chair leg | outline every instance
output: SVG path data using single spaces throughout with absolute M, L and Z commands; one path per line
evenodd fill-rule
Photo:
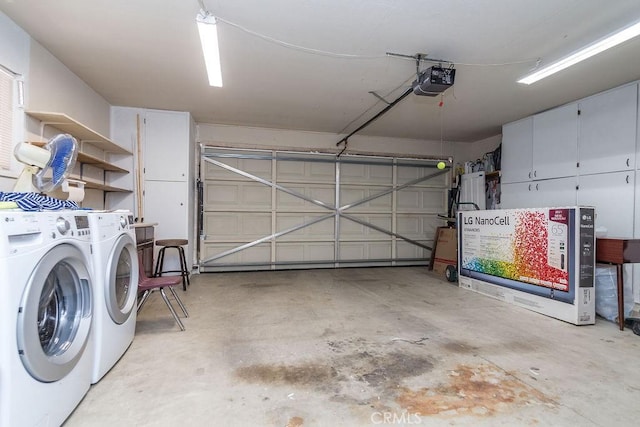
M 182 246 L 179 246 L 178 248 L 181 268 L 181 272 L 183 284 L 183 290 L 186 291 L 188 286 L 190 286 L 189 274 L 189 270 L 187 268 L 186 258 L 185 255 L 184 250 Z
M 138 303 L 137 310 L 137 312 L 138 314 L 147 300 L 151 293 L 151 290 L 145 290 L 143 294 Z
M 162 275 L 165 251 L 166 247 L 162 247 L 159 252 L 158 255 L 158 259 L 157 259 L 154 273 L 154 277 L 157 277 Z
M 163 288 L 159 288 L 162 297 L 177 323 L 182 331 L 185 331 L 185 328 L 167 297 L 166 293 L 165 293 Z
M 185 316 L 185 317 L 189 317 L 188 313 L 186 309 L 186 308 L 177 294 L 173 288 L 173 286 L 169 286 L 168 288 L 173 295 L 176 301 L 180 307 Z

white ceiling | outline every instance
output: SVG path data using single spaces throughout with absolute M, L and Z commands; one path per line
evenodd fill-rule
M 640 37 L 529 87 L 515 82 L 530 71 L 540 57 L 542 66 L 633 22 L 640 20 L 640 1 L 636 0 L 438 0 L 204 0 L 206 7 L 213 14 L 256 33 L 312 49 L 371 57 L 352 59 L 313 54 L 275 44 L 223 22 L 219 27 L 224 88 L 209 88 L 195 20 L 199 7 L 198 0 L 0 0 L 0 9 L 113 105 L 189 111 L 200 122 L 348 133 L 386 106 L 368 92 L 373 91 L 393 101 L 415 78 L 415 61 L 385 56 L 386 51 L 405 54 L 428 53 L 430 57 L 454 61 L 457 72 L 455 85 L 444 93 L 444 105 L 439 108 L 440 99 L 410 95 L 361 134 L 453 141 L 474 141 L 498 134 L 502 124 L 640 78 Z

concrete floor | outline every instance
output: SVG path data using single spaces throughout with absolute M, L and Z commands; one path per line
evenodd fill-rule
M 196 275 L 188 292 L 180 294 L 190 314 L 181 333 L 158 294 L 154 294 L 139 316 L 135 341 L 120 362 L 90 391 L 65 426 L 306 426 L 445 425 L 493 426 L 536 425 L 587 426 L 631 426 L 640 424 L 640 337 L 627 330 L 620 332 L 615 324 L 598 318 L 596 325 L 578 327 L 455 287 L 422 268 L 355 269 L 211 274 Z

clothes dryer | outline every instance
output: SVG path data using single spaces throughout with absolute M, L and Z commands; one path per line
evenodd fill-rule
M 0 427 L 61 425 L 82 399 L 90 387 L 93 357 L 89 338 L 92 319 L 92 286 L 90 250 L 90 234 L 87 215 L 83 211 L 35 212 L 4 212 L 0 213 L 0 334 L 2 341 L 0 348 Z
M 88 214 L 92 238 L 94 275 L 94 322 L 91 337 L 94 353 L 92 383 L 96 383 L 114 366 L 127 350 L 134 339 L 136 323 L 136 306 L 138 279 L 138 263 L 135 236 L 135 232 L 132 227 L 134 217 L 129 211 L 106 212 L 95 211 Z

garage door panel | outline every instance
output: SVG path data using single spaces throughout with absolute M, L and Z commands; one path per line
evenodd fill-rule
M 391 236 L 359 223 L 351 220 L 345 217 L 341 217 L 340 230 L 340 236 L 341 240 L 361 240 L 365 239 L 374 240 L 391 240 Z M 386 230 L 391 231 L 392 227 L 392 219 L 391 215 L 361 215 L 352 215 L 356 218 Z
M 271 234 L 271 213 L 236 212 L 232 213 L 222 212 L 205 212 L 204 216 L 205 228 L 207 232 L 205 241 L 236 241 L 245 242 L 252 241 Z
M 360 201 L 383 192 L 390 189 L 390 187 L 359 187 L 351 185 L 341 186 L 340 201 L 341 206 L 346 206 Z M 375 211 L 382 212 L 389 212 L 392 208 L 393 198 L 391 193 L 375 198 L 367 202 L 348 209 L 347 212 L 358 212 L 356 211 L 367 212 Z
M 291 182 L 296 183 L 300 182 L 323 183 L 331 183 L 335 182 L 335 163 L 323 162 L 285 161 L 278 161 L 276 172 L 276 178 L 278 182 Z
M 398 211 L 421 211 L 427 213 L 444 213 L 444 205 L 442 189 L 430 188 L 406 188 L 398 192 L 397 197 Z
M 205 194 L 205 201 L 204 210 L 249 210 L 270 209 L 271 205 L 271 187 L 257 183 L 231 182 L 206 181 L 204 190 Z
M 425 239 L 432 239 L 438 227 L 443 225 L 443 220 L 435 215 L 415 214 L 398 214 L 396 220 L 397 232 L 401 235 L 416 240 Z
M 223 257 L 209 262 L 211 264 L 227 264 L 270 263 L 271 259 L 271 245 L 268 243 L 263 243 Z M 227 251 L 234 249 L 239 246 L 238 244 L 224 243 L 205 243 L 203 251 L 205 260 L 219 255 Z
M 372 259 L 377 260 L 390 259 L 392 255 L 392 242 L 350 242 L 340 242 L 340 259 L 344 261 L 364 260 L 370 260 Z
M 229 157 L 225 148 L 217 154 L 207 151 L 216 160 L 267 181 L 275 180 L 275 187 L 248 179 L 217 166 L 208 164 L 203 169 L 203 226 L 200 257 L 202 271 L 242 270 L 370 265 L 423 265 L 428 263 L 431 251 L 406 241 L 402 237 L 431 246 L 436 227 L 443 223 L 436 215 L 446 212 L 447 181 L 445 176 L 433 177 L 400 190 L 393 188 L 438 172 L 431 161 L 410 160 L 411 164 L 393 166 L 408 160 L 378 157 L 343 156 L 337 164 L 335 156 L 317 154 L 284 152 L 256 153 L 269 159 L 241 158 L 243 153 L 237 152 L 238 158 Z M 209 262 L 210 258 L 265 237 L 268 241 Z M 338 213 L 335 208 L 337 190 L 340 206 L 355 205 Z M 296 230 L 272 239 L 272 234 L 291 229 Z
M 361 164 L 345 163 L 340 165 L 340 182 L 346 184 L 360 184 L 367 183 L 371 184 L 392 185 L 393 181 L 393 169 L 390 162 L 388 165 L 375 165 Z
M 277 262 L 329 261 L 334 261 L 334 244 L 331 242 L 302 242 L 298 243 L 292 242 L 278 242 L 276 245 L 276 258 Z
M 280 190 L 277 190 L 276 197 L 277 209 L 280 211 L 315 211 L 328 212 L 328 209 L 299 197 Z M 309 199 L 320 201 L 332 207 L 335 202 L 335 191 L 334 187 L 325 185 L 313 185 L 309 184 L 304 186 L 300 185 L 287 185 L 286 188 L 302 195 Z
M 397 243 L 397 249 L 396 253 L 398 258 L 424 258 L 425 260 L 429 259 L 431 251 L 418 246 L 416 246 L 406 241 L 398 240 Z M 426 240 L 418 241 L 424 245 L 431 246 L 430 242 Z
M 248 173 L 266 180 L 271 181 L 272 175 L 271 169 L 272 167 L 272 160 L 223 158 L 217 158 L 213 160 Z M 252 181 L 252 179 L 209 162 L 205 162 L 205 175 L 207 180 L 229 180 Z
M 417 179 L 432 175 L 438 172 L 437 168 L 430 167 L 400 166 L 397 166 L 397 172 L 398 176 L 396 184 L 401 185 Z M 443 173 L 416 184 L 415 186 L 422 186 L 439 187 L 446 186 L 449 179 L 449 173 Z
M 333 238 L 335 229 L 334 218 L 330 218 L 323 220 L 290 233 L 284 235 L 277 238 L 277 241 L 316 240 L 326 240 L 329 238 Z M 279 232 L 299 226 L 319 218 L 319 215 L 313 215 L 294 213 L 296 214 L 284 213 L 278 213 L 276 216 L 276 230 Z

